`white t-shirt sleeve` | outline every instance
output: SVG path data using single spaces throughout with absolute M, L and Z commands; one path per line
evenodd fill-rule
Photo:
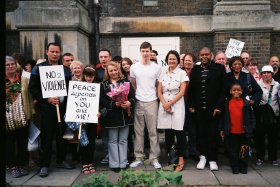
M 134 71 L 135 64 L 133 64 L 130 69 L 130 77 L 135 78 L 136 78 Z
M 156 79 L 159 80 L 162 70 L 163 69 L 158 66 L 155 66 L 158 68 L 156 76 Z
M 182 70 L 181 73 L 180 79 L 181 81 L 179 82 L 188 82 L 189 81 L 189 77 L 187 76 L 186 72 Z

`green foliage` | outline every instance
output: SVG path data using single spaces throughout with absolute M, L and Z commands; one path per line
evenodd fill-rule
M 6 183 L 6 187 L 12 187 L 7 181 Z
M 154 172 L 153 171 L 149 172 L 141 170 L 135 170 L 131 168 L 132 169 L 126 170 L 122 170 L 119 174 L 119 178 L 118 182 L 114 185 L 113 183 L 106 181 L 106 179 L 104 179 L 110 175 L 102 173 L 98 175 L 94 174 L 84 179 L 85 184 L 77 184 L 72 186 L 75 187 L 128 187 L 167 187 L 170 185 L 175 186 L 179 186 L 183 185 L 182 178 L 182 173 L 174 171 L 170 171 L 158 170 Z M 162 185 L 160 185 L 160 182 L 164 182 L 165 180 L 169 181 Z
M 82 180 L 86 183 L 82 184 L 76 184 L 72 186 L 74 187 L 114 187 L 114 184 L 110 182 L 105 180 L 105 178 L 109 176 L 108 174 L 100 173 L 99 175 L 93 174 L 88 177 Z

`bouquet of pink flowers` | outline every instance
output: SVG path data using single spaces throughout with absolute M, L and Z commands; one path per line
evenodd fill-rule
M 114 100 L 116 102 L 125 103 L 123 102 L 128 101 L 128 95 L 130 90 L 130 86 L 129 82 L 123 82 L 125 83 L 121 83 L 116 86 L 112 84 L 110 86 L 110 90 L 111 88 L 110 92 L 107 93 L 108 96 L 112 98 L 112 100 Z M 125 111 L 127 111 L 129 117 L 131 114 L 131 112 L 129 108 Z

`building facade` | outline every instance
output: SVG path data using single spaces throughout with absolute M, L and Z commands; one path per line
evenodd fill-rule
M 225 51 L 230 38 L 233 38 L 245 42 L 243 51 L 247 52 L 261 64 L 266 64 L 272 55 L 280 56 L 280 1 L 276 0 L 245 0 L 241 1 L 231 0 L 118 0 L 63 0 L 41 1 L 18 1 L 6 1 L 6 53 L 10 55 L 15 52 L 19 52 L 23 54 L 28 58 L 32 58 L 36 59 L 44 57 L 44 50 L 47 43 L 54 41 L 61 43 L 64 52 L 72 52 L 76 58 L 85 63 L 97 63 L 97 53 L 100 48 L 107 48 L 111 50 L 112 56 L 121 55 L 122 51 L 122 38 L 153 37 L 179 37 L 180 41 L 180 52 L 183 53 L 191 51 L 197 54 L 200 48 L 206 46 L 210 48 L 215 52 L 220 51 Z

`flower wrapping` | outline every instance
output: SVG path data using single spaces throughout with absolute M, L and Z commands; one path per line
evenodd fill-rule
M 110 92 L 107 93 L 107 94 L 113 101 L 118 102 L 125 103 L 123 102 L 128 101 L 128 95 L 130 90 L 130 86 L 129 82 L 125 82 L 123 83 L 117 84 L 116 86 L 113 84 L 110 85 Z M 130 108 L 129 107 L 126 111 L 128 114 L 129 117 L 131 114 Z

